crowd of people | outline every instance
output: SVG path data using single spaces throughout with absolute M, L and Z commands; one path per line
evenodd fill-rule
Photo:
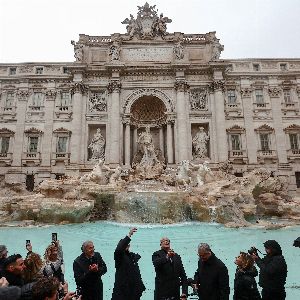
M 92 241 L 83 242 L 81 249 L 82 253 L 74 260 L 73 265 L 74 278 L 77 286 L 76 292 L 68 292 L 68 284 L 64 278 L 64 262 L 62 248 L 58 240 L 54 240 L 46 249 L 43 260 L 39 254 L 33 252 L 30 241 L 26 242 L 26 248 L 28 252 L 24 259 L 19 253 L 8 256 L 8 251 L 6 245 L 0 245 L 0 300 L 72 300 L 76 299 L 83 300 L 103 300 L 103 288 L 102 277 L 107 271 L 107 267 L 99 252 L 96 252 Z M 169 238 L 163 236 L 160 240 L 160 249 L 152 254 L 152 260 L 156 275 L 155 280 L 154 300 L 184 300 L 189 298 L 188 287 L 191 286 L 195 296 L 202 300 L 229 300 L 230 295 L 229 278 L 228 270 L 224 263 L 216 256 L 207 243 L 200 243 L 198 247 L 198 265 L 193 279 L 187 277 L 180 255 L 173 250 Z M 285 286 L 287 274 L 287 266 L 280 246 L 276 240 L 269 240 L 264 243 L 266 254 L 261 258 L 256 248 L 252 248 L 247 252 L 242 252 L 235 258 L 236 269 L 234 284 L 233 300 L 282 300 L 286 299 Z M 126 236 L 118 242 L 114 253 L 115 269 L 115 280 L 111 300 L 139 300 L 146 289 L 142 279 L 138 263 L 141 256 L 130 251 L 130 244 L 132 236 L 138 229 L 132 228 Z M 256 280 L 257 275 L 262 289 L 260 294 Z

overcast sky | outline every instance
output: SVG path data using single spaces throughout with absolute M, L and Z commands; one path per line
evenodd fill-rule
M 90 35 L 109 35 L 117 32 L 126 33 L 126 26 L 120 23 L 132 13 L 136 17 L 137 5 L 141 6 L 145 4 L 146 0 L 0 0 L 0 63 L 29 62 L 67 62 L 74 61 L 73 54 L 73 47 L 70 43 L 71 39 L 77 41 L 80 33 Z M 300 58 L 300 0 L 151 0 L 147 0 L 150 5 L 156 4 L 157 11 L 172 19 L 172 23 L 168 25 L 168 32 L 199 33 L 206 33 L 210 31 L 216 31 L 221 43 L 226 47 L 220 58 Z

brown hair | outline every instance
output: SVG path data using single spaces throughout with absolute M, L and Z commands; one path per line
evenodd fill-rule
M 240 252 L 240 256 L 242 261 L 242 266 L 241 264 L 242 269 L 247 270 L 248 270 L 252 268 L 254 264 L 254 260 L 250 254 L 244 252 Z
M 58 249 L 57 245 L 54 243 L 50 244 L 46 249 L 44 255 L 44 259 L 47 261 L 49 261 L 49 256 L 50 258 L 51 253 L 54 249 Z

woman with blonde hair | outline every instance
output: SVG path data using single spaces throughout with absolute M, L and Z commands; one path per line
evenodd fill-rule
M 234 293 L 233 300 L 260 300 L 261 297 L 257 288 L 257 284 L 256 283 L 255 278 L 258 274 L 258 273 L 254 265 L 254 260 L 250 254 L 244 252 L 240 252 L 240 254 L 235 260 L 235 264 L 237 265 L 237 269 L 235 274 L 234 285 Z
M 56 277 L 61 284 L 65 284 L 64 275 L 64 268 L 63 255 L 62 248 L 58 241 L 54 242 L 53 242 L 46 248 L 44 256 L 45 263 L 43 268 L 43 272 L 44 276 L 49 277 Z

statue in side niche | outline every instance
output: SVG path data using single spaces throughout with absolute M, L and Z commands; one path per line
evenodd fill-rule
M 194 158 L 204 158 L 208 157 L 207 148 L 207 144 L 209 139 L 209 135 L 205 132 L 203 126 L 202 128 L 200 125 L 199 130 L 192 140 Z
M 104 161 L 105 159 L 105 140 L 101 132 L 100 128 L 98 128 L 90 143 L 88 147 L 92 151 L 92 155 L 91 160 L 100 159 Z

